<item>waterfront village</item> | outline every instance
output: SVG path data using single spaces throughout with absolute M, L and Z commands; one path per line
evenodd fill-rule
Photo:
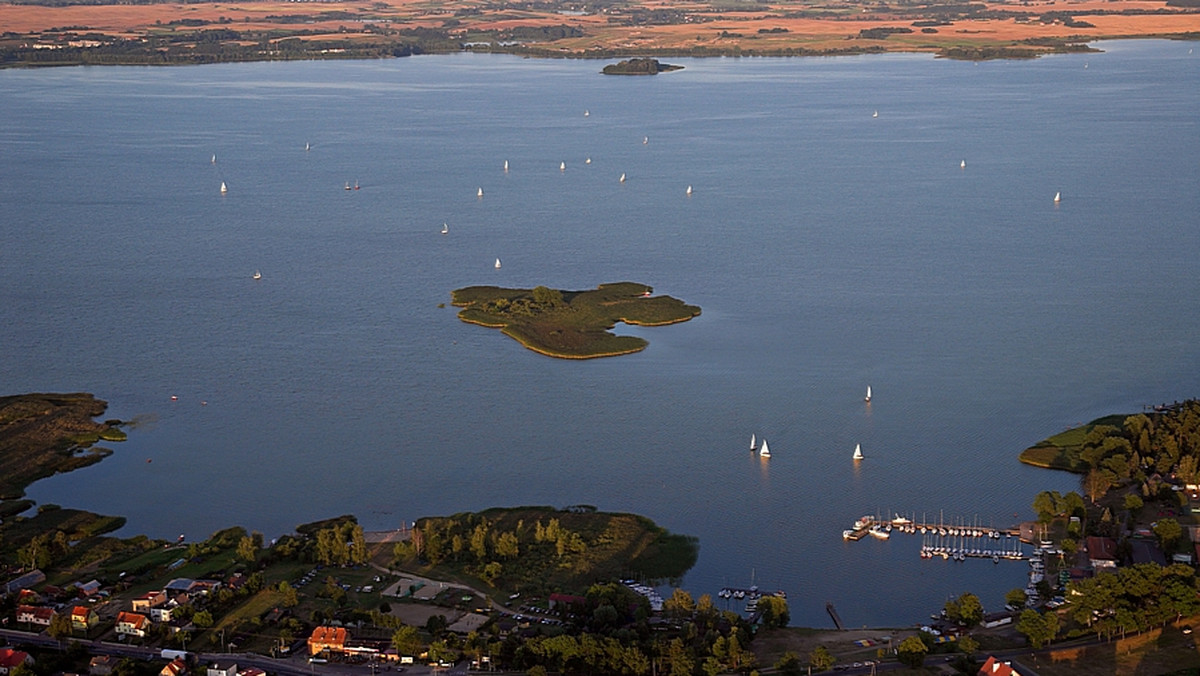
M 1063 673 L 1090 660 L 1119 666 L 1132 655 L 1151 673 L 1172 673 L 1198 660 L 1190 625 L 1200 619 L 1200 592 L 1195 567 L 1200 559 L 1200 403 L 1187 402 L 1170 411 L 1096 421 L 1027 449 L 1022 461 L 1081 472 L 1083 493 L 1041 492 L 1032 503 L 1037 519 L 1005 529 L 939 518 L 863 516 L 841 535 L 849 544 L 861 538 L 921 537 L 920 557 L 988 566 L 1015 559 L 1028 562 L 1028 585 L 1008 592 L 1005 608 L 986 609 L 970 591 L 931 609 L 932 617 L 903 628 L 847 631 L 831 602 L 826 605 L 834 631 L 788 629 L 788 600 L 783 592 L 729 588 L 696 597 L 678 588 L 665 599 L 647 581 L 678 579 L 696 561 L 696 540 L 668 533 L 641 516 L 600 512 L 589 506 L 509 508 L 425 518 L 397 531 L 366 533 L 351 515 L 309 524 L 269 542 L 236 526 L 200 542 L 105 537 L 124 521 L 58 506 L 5 499 L 0 526 L 0 676 L 83 674 L 94 676 L 239 676 L 500 670 L 530 673 L 599 673 L 686 676 L 839 670 L 870 674 L 881 665 L 950 673 L 1035 673 L 1029 662 L 1044 659 L 1036 673 Z

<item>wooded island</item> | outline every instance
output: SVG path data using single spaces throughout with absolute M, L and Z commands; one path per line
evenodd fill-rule
M 590 291 L 563 291 L 541 286 L 530 289 L 512 289 L 490 286 L 472 286 L 452 291 L 452 304 L 464 308 L 458 315 L 462 321 L 499 329 L 529 349 L 548 356 L 570 359 L 584 359 L 628 354 L 644 350 L 649 342 L 636 336 L 618 336 L 609 331 L 619 322 L 642 326 L 657 326 L 687 321 L 700 314 L 701 309 L 669 296 L 651 296 L 652 288 L 644 284 L 622 282 L 601 285 Z

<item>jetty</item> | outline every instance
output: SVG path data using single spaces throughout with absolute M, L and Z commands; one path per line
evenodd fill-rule
M 834 623 L 836 628 L 840 631 L 844 631 L 845 628 L 832 602 L 826 602 L 826 609 Z

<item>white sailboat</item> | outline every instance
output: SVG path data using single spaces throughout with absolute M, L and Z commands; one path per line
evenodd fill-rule
M 480 186 L 477 191 L 477 197 L 482 198 L 484 194 L 483 190 Z
M 624 183 L 626 180 L 626 174 L 622 173 L 619 179 L 619 182 Z
M 585 160 L 585 164 L 589 164 L 590 165 L 592 161 L 590 157 L 589 157 Z
M 306 141 L 305 147 L 305 151 L 307 152 L 310 151 L 310 143 Z
M 446 234 L 448 233 L 448 224 L 444 222 L 443 227 L 441 230 L 441 234 L 445 235 Z
M 226 184 L 223 180 L 221 183 L 220 190 L 221 194 L 225 194 L 229 191 Z
M 1057 203 L 1061 202 L 1061 192 L 1056 192 L 1056 194 L 1053 201 Z
M 752 433 L 750 443 L 750 450 L 752 451 L 756 450 L 757 446 L 756 442 L 756 438 L 755 434 Z
M 965 159 L 960 162 L 960 168 L 965 168 L 966 164 Z
M 504 162 L 503 168 L 505 172 L 508 172 L 509 168 L 509 163 L 506 159 Z
M 644 136 L 642 143 L 645 145 L 646 144 L 648 144 L 648 136 Z
M 867 388 L 866 393 L 864 400 L 864 401 L 868 403 L 870 402 L 872 398 L 872 393 L 871 388 L 868 384 Z
M 261 272 L 256 270 L 256 272 L 252 275 L 252 279 L 257 280 L 261 280 L 262 277 Z
M 211 159 L 211 163 L 214 164 L 216 163 L 216 156 L 217 155 L 213 154 Z
M 494 266 L 496 270 L 501 268 L 501 260 L 498 258 L 496 258 Z
M 693 192 L 692 186 L 690 184 L 686 189 L 685 194 L 690 196 Z
M 586 117 L 590 116 L 590 111 L 586 109 L 585 109 L 584 113 L 584 117 Z
M 879 117 L 878 116 L 878 112 L 876 109 L 873 113 L 872 117 L 875 118 Z
M 771 455 L 770 451 L 768 447 L 767 440 L 764 438 L 762 441 L 761 447 L 759 450 L 759 456 L 765 458 L 769 458 Z
M 565 160 L 564 162 L 560 162 L 560 171 L 565 171 Z
M 856 447 L 853 454 L 853 460 L 862 460 L 864 456 L 861 450 L 861 445 L 856 443 Z

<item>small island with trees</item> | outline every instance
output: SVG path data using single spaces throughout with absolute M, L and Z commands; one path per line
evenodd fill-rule
M 529 349 L 548 356 L 570 359 L 584 359 L 628 354 L 644 350 L 649 342 L 636 336 L 618 336 L 609 331 L 619 322 L 642 326 L 659 326 L 687 321 L 700 314 L 701 309 L 669 296 L 652 296 L 652 287 L 632 282 L 601 284 L 597 289 L 585 291 L 563 291 L 541 286 L 530 289 L 512 289 L 490 286 L 472 286 L 452 291 L 452 304 L 463 308 L 458 315 L 462 321 L 499 329 Z
M 660 63 L 657 59 L 649 58 L 633 58 L 605 66 L 601 72 L 607 75 L 654 75 L 660 72 L 668 72 L 676 70 L 681 70 L 683 66 Z

